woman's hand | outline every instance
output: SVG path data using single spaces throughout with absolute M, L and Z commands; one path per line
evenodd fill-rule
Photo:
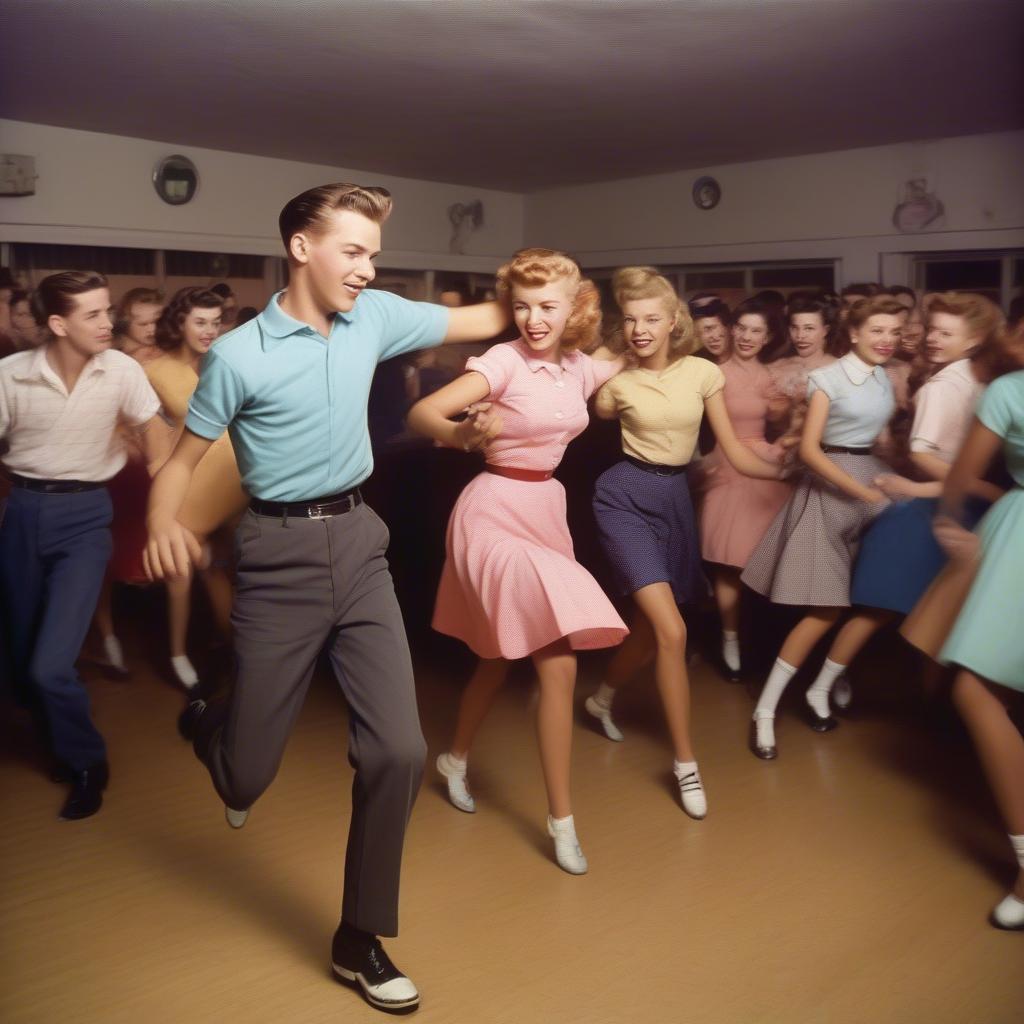
M 979 557 L 980 547 L 980 541 L 977 535 L 963 527 L 952 518 L 944 515 L 938 515 L 933 522 L 933 532 L 937 541 L 951 560 L 962 562 L 974 561 Z
M 456 425 L 455 431 L 458 442 L 465 452 L 475 451 L 483 448 L 501 433 L 502 423 L 501 417 L 491 411 L 491 402 L 476 402 L 466 408 L 467 417 Z
M 877 476 L 873 481 L 874 487 L 890 498 L 895 499 L 909 498 L 916 496 L 918 488 L 915 482 L 896 474 L 888 473 Z

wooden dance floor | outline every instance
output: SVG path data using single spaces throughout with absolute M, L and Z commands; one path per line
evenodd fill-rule
M 431 764 L 411 823 L 403 878 L 402 935 L 386 947 L 421 988 L 423 1024 L 648 1024 L 793 1024 L 807 1022 L 893 1024 L 1006 1024 L 1024 1019 L 1024 935 L 996 932 L 984 919 L 1013 877 L 1011 852 L 970 750 L 958 731 L 915 720 L 897 674 L 860 673 L 855 712 L 839 731 L 819 737 L 802 724 L 790 693 L 778 721 L 779 761 L 761 764 L 745 749 L 751 697 L 700 663 L 694 669 L 696 736 L 711 809 L 705 822 L 690 821 L 677 805 L 667 770 L 671 760 L 650 681 L 640 681 L 618 709 L 627 741 L 616 746 L 583 725 L 577 732 L 574 767 L 575 812 L 591 873 L 574 878 L 557 869 L 543 828 L 545 805 L 530 712 L 531 683 L 525 671 L 503 692 L 470 764 L 478 813 L 463 815 L 447 803 Z M 20 719 L 3 726 L 0 1017 L 6 1024 L 275 1024 L 384 1020 L 328 976 L 329 947 L 340 904 L 342 860 L 350 804 L 344 703 L 325 675 L 316 679 L 280 774 L 241 832 L 231 832 L 205 772 L 174 730 L 181 696 L 153 671 L 140 667 L 129 682 L 114 682 L 87 668 L 98 723 L 109 740 L 113 779 L 100 815 L 78 824 L 55 821 L 64 792 L 41 772 Z M 448 737 L 464 669 L 419 668 L 419 698 L 432 761 Z M 160 631 L 129 613 L 125 641 L 131 664 L 142 666 Z M 584 661 L 580 702 L 601 663 Z

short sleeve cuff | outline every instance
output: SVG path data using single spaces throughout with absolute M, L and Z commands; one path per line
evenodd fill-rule
M 486 357 L 470 357 L 467 361 L 465 367 L 466 372 L 474 371 L 484 376 L 488 383 L 491 394 L 500 391 L 506 379 L 506 375 L 501 368 L 489 362 Z
M 134 427 L 142 426 L 150 421 L 160 412 L 161 404 L 156 395 L 152 393 L 152 396 L 146 399 L 136 417 L 126 417 L 130 425 Z
M 227 425 L 218 423 L 206 417 L 199 412 L 190 404 L 184 425 L 189 431 L 201 437 L 211 441 L 217 440 L 227 429 Z
M 938 445 L 924 437 L 915 437 L 910 440 L 909 449 L 912 453 L 934 453 L 940 450 Z

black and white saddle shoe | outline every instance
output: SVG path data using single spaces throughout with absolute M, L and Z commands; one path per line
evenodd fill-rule
M 419 1008 L 419 994 L 413 982 L 393 964 L 376 936 L 364 941 L 352 941 L 340 927 L 335 935 L 332 947 L 332 972 L 338 981 L 358 989 L 368 1004 L 384 1012 L 398 1015 L 412 1013 Z

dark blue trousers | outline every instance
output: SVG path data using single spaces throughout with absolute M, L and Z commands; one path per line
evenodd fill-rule
M 110 497 L 105 489 L 66 494 L 44 494 L 15 487 L 9 496 L 0 526 L 0 607 L 15 693 L 44 714 L 54 757 L 78 772 L 106 758 L 105 742 L 91 720 L 88 695 L 74 667 L 93 616 L 112 549 Z

